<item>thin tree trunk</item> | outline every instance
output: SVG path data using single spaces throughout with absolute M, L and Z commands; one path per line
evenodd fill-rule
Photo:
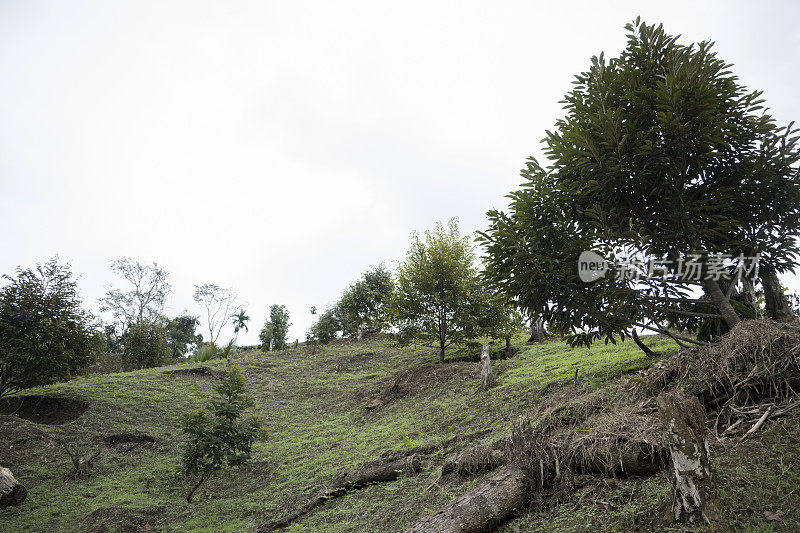
M 639 337 L 635 329 L 633 329 L 631 335 L 632 338 L 639 348 L 649 357 L 655 357 L 657 354 L 651 350 L 648 346 L 643 343 Z
M 729 300 L 722 291 L 717 281 L 713 279 L 703 279 L 702 285 L 707 296 L 718 309 L 728 327 L 731 329 L 741 322 Z
M 206 480 L 207 476 L 203 475 L 196 484 L 191 490 L 189 494 L 187 496 L 187 503 L 191 503 L 191 500 L 193 496 L 202 483 Z
M 787 322 L 793 321 L 795 317 L 788 303 L 778 278 L 774 271 L 768 268 L 763 268 L 759 274 L 764 292 L 765 298 L 766 313 L 768 317 L 776 321 Z

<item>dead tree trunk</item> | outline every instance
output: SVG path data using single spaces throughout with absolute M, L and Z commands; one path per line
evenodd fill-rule
M 481 483 L 476 487 L 453 501 L 450 504 L 411 527 L 407 533 L 467 533 L 487 531 L 491 527 L 501 522 L 512 512 L 524 505 L 526 490 L 526 475 L 522 469 L 512 467 L 504 468 Z
M 694 523 L 698 518 L 713 527 L 721 522 L 722 514 L 715 495 L 710 467 L 708 441 L 706 437 L 705 416 L 703 408 L 695 396 L 682 401 L 671 395 L 663 394 L 657 398 L 659 415 L 666 428 L 672 466 L 672 480 L 674 493 L 673 516 L 676 521 L 683 519 Z
M 481 373 L 482 387 L 485 391 L 496 384 L 496 379 L 492 371 L 490 357 L 489 344 L 484 344 L 482 348 L 481 361 Z
M 13 506 L 21 504 L 26 499 L 27 493 L 27 489 L 15 479 L 11 471 L 7 468 L 0 467 L 0 507 Z

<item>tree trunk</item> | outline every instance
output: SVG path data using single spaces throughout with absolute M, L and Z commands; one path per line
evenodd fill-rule
M 633 329 L 631 335 L 632 338 L 639 348 L 649 357 L 655 357 L 657 354 L 654 352 L 647 346 L 642 342 L 637 333 L 635 329 Z
M 20 504 L 26 499 L 27 493 L 27 489 L 15 479 L 11 471 L 7 468 L 0 467 L 0 507 L 15 506 Z
M 795 319 L 794 315 L 788 303 L 778 278 L 774 271 L 765 267 L 759 273 L 760 278 L 764 292 L 765 299 L 766 313 L 768 317 L 774 320 L 784 322 L 790 322 Z
M 407 533 L 466 533 L 487 531 L 493 526 L 501 522 L 511 513 L 524 505 L 526 492 L 526 475 L 522 469 L 512 467 L 504 468 L 482 482 L 478 486 L 457 498 L 444 508 L 422 520 L 410 528 Z
M 496 379 L 492 371 L 490 357 L 489 344 L 484 344 L 482 348 L 481 361 L 481 377 L 482 387 L 485 391 L 496 384 Z
M 744 297 L 744 301 L 750 306 L 758 313 L 757 300 L 755 293 L 755 288 L 751 280 L 745 276 L 743 276 L 742 281 L 744 288 L 743 293 Z
M 543 342 L 546 336 L 546 332 L 544 326 L 543 320 L 540 316 L 536 318 L 531 320 L 530 337 L 527 343 L 531 344 L 537 342 Z
M 732 328 L 739 324 L 740 320 L 729 300 L 722 291 L 717 281 L 713 279 L 703 279 L 702 284 L 705 294 L 718 309 L 728 327 Z
M 708 440 L 706 436 L 705 415 L 703 408 L 695 395 L 682 401 L 672 395 L 662 393 L 657 399 L 659 415 L 667 431 L 667 438 L 672 462 L 673 504 L 673 516 L 676 521 L 684 519 L 690 522 L 701 520 L 713 528 L 721 522 L 722 514 L 715 494 L 710 467 Z
M 439 362 L 444 364 L 445 360 L 445 347 L 444 343 L 440 343 Z

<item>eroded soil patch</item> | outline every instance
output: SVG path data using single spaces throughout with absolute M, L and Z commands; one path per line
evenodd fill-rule
M 31 395 L 11 398 L 0 401 L 0 414 L 14 415 L 38 424 L 58 425 L 72 421 L 80 417 L 89 407 L 89 403 L 81 400 L 41 395 Z

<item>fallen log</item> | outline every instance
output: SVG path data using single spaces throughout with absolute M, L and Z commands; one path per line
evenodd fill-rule
M 256 531 L 260 533 L 272 531 L 286 527 L 299 518 L 331 499 L 344 495 L 347 491 L 363 487 L 370 484 L 395 480 L 403 474 L 413 474 L 419 472 L 422 464 L 427 457 L 414 454 L 389 461 L 374 461 L 366 464 L 355 470 L 342 472 L 333 479 L 326 487 L 321 490 L 304 505 L 281 518 L 261 525 Z
M 524 505 L 526 500 L 527 476 L 525 471 L 517 467 L 505 467 L 440 510 L 417 523 L 409 529 L 407 533 L 469 533 L 485 531 L 489 528 L 500 523 L 510 514 Z
M 567 469 L 580 473 L 614 475 L 620 477 L 653 475 L 666 465 L 667 453 L 662 447 L 642 441 L 635 441 L 602 437 L 589 440 L 577 440 L 562 442 L 556 445 L 546 440 L 537 444 L 528 441 L 526 453 L 518 454 L 511 466 L 504 467 L 472 489 L 436 513 L 425 518 L 410 528 L 407 533 L 465 533 L 486 531 L 503 521 L 528 501 L 531 488 L 543 490 L 561 481 L 562 472 Z
M 15 479 L 10 469 L 6 468 L 0 467 L 0 507 L 15 506 L 20 504 L 26 499 L 27 493 L 27 489 Z

